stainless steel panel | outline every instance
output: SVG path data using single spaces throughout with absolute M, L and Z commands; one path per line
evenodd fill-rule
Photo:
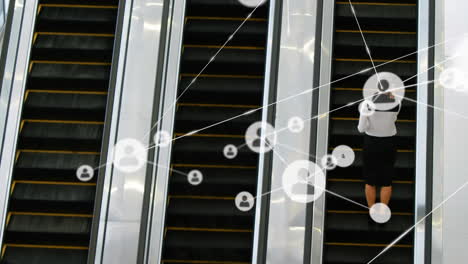
M 154 181 L 151 187 L 150 212 L 150 218 L 148 222 L 150 232 L 148 235 L 148 239 L 145 250 L 146 251 L 144 263 L 161 263 L 165 218 L 167 199 L 167 190 L 170 172 L 171 153 L 172 147 L 168 147 L 155 149 L 156 153 L 154 161 L 155 166 L 153 172 Z M 174 124 L 175 107 L 179 77 L 179 67 L 182 45 L 182 39 L 184 24 L 186 0 L 174 0 L 172 8 L 172 18 L 169 24 L 171 33 L 167 47 L 167 64 L 165 69 L 166 75 L 163 81 L 164 96 L 161 99 L 159 115 L 159 123 L 156 129 L 166 131 L 172 135 Z
M 442 202 L 444 198 L 444 187 L 443 183 L 444 169 L 444 112 L 440 111 L 434 111 L 434 129 L 433 148 L 434 152 L 433 177 L 433 188 L 432 186 L 433 195 L 432 208 L 434 208 Z M 436 264 L 443 264 L 443 209 L 433 211 L 432 220 L 432 246 L 431 250 L 432 254 L 431 259 L 431 263 Z M 436 44 L 441 43 L 445 40 L 445 14 L 445 1 L 435 1 L 435 23 L 434 27 L 435 41 Z M 444 110 L 444 91 L 443 86 L 436 82 L 434 84 L 434 106 Z M 445 59 L 445 45 L 437 45 L 435 48 L 435 65 L 437 65 Z M 435 67 L 435 80 L 438 80 L 441 71 L 441 67 Z
M 429 51 L 427 48 L 429 45 L 429 28 L 430 22 L 429 11 L 429 1 L 425 0 L 419 0 L 418 5 L 418 50 L 417 89 L 417 112 L 416 135 L 416 150 L 415 203 L 415 222 L 421 220 L 426 214 L 426 188 L 427 166 L 427 146 L 428 114 L 427 110 L 428 97 L 428 91 L 429 87 L 427 83 L 429 76 L 428 70 L 429 66 Z M 414 248 L 414 264 L 425 263 L 425 245 L 426 234 L 425 221 L 423 221 L 415 227 Z
M 267 124 L 269 114 L 272 110 L 267 107 L 270 103 L 270 94 L 272 75 L 271 77 L 272 61 L 273 57 L 274 33 L 277 17 L 275 17 L 275 11 L 280 1 L 275 0 L 270 0 L 269 3 L 268 36 L 266 50 L 266 65 L 265 67 L 266 71 L 264 77 L 264 87 L 262 108 L 262 122 Z M 256 264 L 258 262 L 259 252 L 260 237 L 262 211 L 263 203 L 263 194 L 264 186 L 263 182 L 265 175 L 265 153 L 260 153 L 259 157 L 257 177 L 256 206 L 254 229 L 252 260 L 252 264 Z
M 7 62 L 4 77 L 2 84 L 0 114 L 2 114 L 0 121 L 6 121 L 6 123 L 1 122 L 1 130 L 3 142 L 1 157 L 0 168 L 0 230 L 5 226 L 7 208 L 12 174 L 15 158 L 16 148 L 24 95 L 29 63 L 29 59 L 37 8 L 37 0 L 25 1 L 19 0 L 15 2 L 12 34 L 9 44 L 12 48 L 7 55 Z M 3 239 L 3 232 L 0 231 L 0 247 Z
M 145 146 L 149 146 L 151 142 L 150 136 L 155 88 L 155 77 L 161 68 L 157 65 L 163 5 L 164 0 L 134 0 L 126 4 L 125 16 L 132 19 L 124 27 L 121 47 L 128 50 L 121 51 L 118 73 L 118 79 L 115 96 L 114 106 L 120 108 L 114 109 L 113 123 L 119 125 L 111 129 L 111 135 L 108 160 L 112 160 L 112 154 L 113 144 L 124 138 L 132 138 L 138 140 Z M 101 248 L 97 250 L 95 263 L 136 263 L 137 258 L 144 189 L 145 191 L 146 164 L 135 173 L 125 173 L 116 169 L 109 163 L 111 167 L 107 170 L 99 232 Z
M 331 74 L 334 22 L 334 9 L 335 1 L 323 1 L 322 26 L 321 62 L 320 71 L 320 87 L 318 112 L 320 116 L 317 127 L 317 148 L 316 153 L 318 157 L 322 157 L 328 153 L 328 139 L 329 119 L 328 112 L 330 109 Z M 322 263 L 323 257 L 323 245 L 324 239 L 323 235 L 325 211 L 325 195 L 323 195 L 315 201 L 313 209 L 313 222 L 311 254 L 311 264 L 318 264 Z
M 309 159 L 310 145 L 310 122 L 306 121 L 303 131 L 298 134 L 292 134 L 287 128 L 288 120 L 294 116 L 298 116 L 305 120 L 309 120 L 312 114 L 312 93 L 299 94 L 313 88 L 314 57 L 317 1 L 297 1 L 287 0 L 283 3 L 282 14 L 282 27 L 280 47 L 277 92 L 277 101 L 281 101 L 286 98 L 295 96 L 276 105 L 275 127 L 278 131 L 278 142 L 274 150 L 271 180 L 271 193 L 268 224 L 269 228 L 268 233 L 266 263 L 271 264 L 302 264 L 304 256 L 306 210 L 307 204 L 292 201 L 282 189 L 282 177 L 287 165 L 296 160 Z
M 119 52 L 119 61 L 114 62 L 118 65 L 114 98 L 112 109 L 113 113 L 110 121 L 109 143 L 107 159 L 108 162 L 112 161 L 112 152 L 110 150 L 116 142 L 116 137 L 118 129 L 118 121 L 120 110 L 120 103 L 122 91 L 122 88 L 126 58 L 127 45 L 128 41 L 129 26 L 131 21 L 130 17 L 132 2 L 134 1 L 128 1 L 125 5 L 121 39 L 121 48 Z M 105 171 L 100 215 L 96 246 L 96 250 L 94 263 L 102 263 L 103 253 L 106 242 L 104 238 L 107 227 L 107 215 L 111 192 L 112 172 L 112 166 L 106 165 L 110 167 Z

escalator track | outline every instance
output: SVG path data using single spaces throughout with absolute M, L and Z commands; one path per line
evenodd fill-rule
M 244 133 L 249 125 L 261 119 L 260 110 L 252 113 L 174 141 L 168 195 L 162 263 L 171 263 L 226 264 L 231 263 L 242 264 L 251 263 L 253 239 L 254 208 L 248 212 L 239 212 L 234 203 L 234 198 L 240 191 L 247 191 L 255 196 L 256 192 L 258 155 L 247 148 L 240 148 L 237 157 L 231 160 L 223 156 L 224 145 L 231 144 L 239 146 L 244 143 Z M 174 137 L 179 137 L 191 132 L 238 115 L 260 106 L 262 101 L 266 51 L 268 3 L 256 10 L 243 26 L 178 101 L 175 119 Z M 198 73 L 244 20 L 252 10 L 239 4 L 238 1 L 224 0 L 189 0 L 187 3 L 179 87 L 179 96 Z M 188 183 L 186 174 L 195 168 L 203 173 L 203 183 L 194 187 Z
M 16 264 L 68 263 L 73 264 L 87 263 L 88 252 L 96 189 L 96 176 L 89 182 L 80 182 L 75 174 L 78 167 L 84 164 L 97 167 L 99 163 L 106 107 L 118 5 L 119 0 L 89 0 L 85 2 L 76 0 L 40 0 L 38 7 L 19 134 L 11 187 L 6 225 L 4 229 L 4 241 L 0 257 L 1 263 Z
M 381 226 L 368 222 L 368 212 L 360 207 L 331 195 L 326 194 L 326 208 L 323 257 L 323 262 L 329 264 L 348 264 L 367 263 L 396 238 L 414 224 L 415 155 L 416 115 L 416 104 L 403 99 L 402 109 L 397 120 L 398 133 L 396 137 L 398 148 L 396 165 L 397 173 L 393 183 L 394 190 L 390 206 L 392 210 L 392 219 L 386 224 Z M 378 72 L 388 71 L 397 74 L 404 81 L 417 73 L 416 54 L 389 63 L 386 62 L 417 51 L 417 0 L 365 0 L 353 3 L 357 17 L 377 68 Z M 363 137 L 357 130 L 359 113 L 356 106 L 331 113 L 329 131 L 329 153 L 335 147 L 343 144 L 352 147 L 356 154 L 355 163 L 349 168 L 338 168 L 328 172 L 327 187 L 330 191 L 337 193 L 365 205 L 364 182 L 362 178 L 362 151 Z M 372 67 L 359 30 L 348 1 L 336 1 L 334 18 L 335 22 L 332 73 L 332 80 L 336 80 Z M 372 70 L 365 72 L 332 84 L 330 103 L 331 110 L 362 99 L 362 88 L 366 80 L 376 72 Z M 413 263 L 413 234 L 410 233 L 379 258 L 375 263 Z M 416 100 L 416 91 L 413 87 L 406 89 L 406 97 Z M 405 85 L 412 85 L 416 83 L 416 77 L 405 81 Z

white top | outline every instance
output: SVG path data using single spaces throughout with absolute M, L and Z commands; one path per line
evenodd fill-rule
M 368 116 L 361 113 L 359 120 L 358 129 L 360 133 L 365 133 L 368 135 L 378 137 L 388 137 L 396 135 L 397 131 L 395 123 L 398 115 L 401 108 L 401 104 L 393 109 L 386 111 L 382 111 L 376 110 L 373 114 Z

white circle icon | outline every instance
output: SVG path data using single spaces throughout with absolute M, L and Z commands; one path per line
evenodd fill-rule
M 237 196 L 235 198 L 235 204 L 238 209 L 239 210 L 245 212 L 249 211 L 254 207 L 255 201 L 255 200 L 252 194 L 246 191 L 244 191 L 237 194 Z
M 255 8 L 256 7 L 262 5 L 267 1 L 265 0 L 238 0 L 241 4 L 247 7 Z
M 263 122 L 256 122 L 249 126 L 245 134 L 246 143 L 251 150 L 258 153 L 264 153 L 272 150 L 275 145 L 277 140 L 277 136 L 274 128 L 270 124 Z
M 398 106 L 401 102 L 404 97 L 405 93 L 405 87 L 403 81 L 396 75 L 392 73 L 388 72 L 383 72 L 376 74 L 372 75 L 366 82 L 363 89 L 363 95 L 366 100 L 372 101 L 375 105 L 375 109 L 384 111 L 389 110 Z
M 237 156 L 238 152 L 238 150 L 236 146 L 232 144 L 229 144 L 224 147 L 223 152 L 224 156 L 228 159 L 233 159 Z
M 370 116 L 374 114 L 376 109 L 376 105 L 370 100 L 364 100 L 359 106 L 359 111 L 361 115 L 366 116 Z
M 386 204 L 382 203 L 376 203 L 370 208 L 369 213 L 371 218 L 376 222 L 381 224 L 385 223 L 389 221 L 391 217 L 391 211 L 389 207 Z
M 164 131 L 160 130 L 162 131 L 157 131 L 154 136 L 154 143 L 156 146 L 163 147 L 167 147 L 171 142 L 171 138 L 170 134 L 166 131 Z
M 135 139 L 129 138 L 118 141 L 113 150 L 113 163 L 116 168 L 120 171 L 126 173 L 132 173 L 137 171 L 143 167 L 147 160 L 147 150 L 141 142 Z
M 190 184 L 195 186 L 201 184 L 203 180 L 203 174 L 198 170 L 191 170 L 187 175 L 187 180 Z
M 317 200 L 324 192 L 326 184 L 325 176 L 323 170 L 313 162 L 308 160 L 298 160 L 291 163 L 285 170 L 282 177 L 282 185 L 285 192 L 294 202 L 307 203 Z
M 291 132 L 296 133 L 300 133 L 304 128 L 304 121 L 302 118 L 295 116 L 296 117 L 291 117 L 288 121 L 288 128 Z
M 91 180 L 93 178 L 94 174 L 94 168 L 89 165 L 80 165 L 76 171 L 76 175 L 78 179 L 79 180 L 83 182 L 87 182 Z
M 456 90 L 461 90 L 465 89 L 465 74 L 460 69 L 456 68 L 447 68 L 442 71 L 439 77 L 439 83 L 445 87 L 446 88 Z
M 332 153 L 332 157 L 333 156 L 336 158 L 337 162 L 337 166 L 342 167 L 347 167 L 351 165 L 354 161 L 355 157 L 355 154 L 353 150 L 348 146 L 344 145 L 340 145 L 340 146 L 335 147 Z
M 335 169 L 338 163 L 337 158 L 332 155 L 326 155 L 322 157 L 321 162 L 322 168 L 326 169 L 327 170 L 331 170 Z

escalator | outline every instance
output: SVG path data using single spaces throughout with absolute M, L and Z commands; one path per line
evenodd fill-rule
M 343 264 L 366 263 L 373 258 L 391 242 L 414 224 L 415 164 L 416 104 L 404 99 L 397 123 L 398 133 L 396 137 L 398 148 L 396 165 L 397 171 L 396 177 L 393 181 L 393 195 L 389 206 L 392 211 L 392 219 L 383 226 L 368 221 L 368 211 L 358 206 L 329 194 L 326 195 L 326 211 L 324 237 L 323 262 L 329 264 Z M 417 0 L 362 0 L 353 4 L 364 35 L 376 65 L 382 64 L 417 50 Z M 354 164 L 347 168 L 338 168 L 328 172 L 327 187 L 330 191 L 337 193 L 365 205 L 364 182 L 362 178 L 362 151 L 363 137 L 357 130 L 359 113 L 356 104 L 330 114 L 329 142 L 330 152 L 335 147 L 343 144 L 352 147 L 357 155 Z M 335 26 L 332 71 L 332 80 L 336 80 L 372 67 L 358 27 L 348 1 L 335 3 Z M 376 72 L 371 70 L 332 84 L 330 103 L 330 109 L 334 109 L 362 99 L 362 88 L 367 79 Z M 417 71 L 417 53 L 376 68 L 380 72 L 386 71 L 396 73 L 408 86 L 416 83 L 415 75 Z M 374 263 L 413 263 L 413 233 L 410 233 L 379 258 Z M 416 100 L 416 89 L 412 87 L 406 90 L 406 97 Z
M 256 196 L 258 155 L 245 146 L 240 148 L 236 159 L 226 159 L 223 154 L 223 149 L 227 144 L 244 145 L 244 133 L 249 125 L 261 119 L 261 110 L 173 141 L 172 157 L 163 247 L 162 263 L 181 263 L 214 264 L 231 263 L 242 264 L 251 262 L 252 254 L 254 217 L 255 207 L 246 213 L 237 209 L 234 202 L 235 196 L 242 191 L 247 191 Z M 266 53 L 266 45 L 268 22 L 268 3 L 258 8 L 235 35 L 178 101 L 175 119 L 174 137 L 179 137 L 188 133 L 241 114 L 260 106 L 262 102 Z M 187 0 L 179 88 L 179 96 L 223 44 L 236 30 L 252 10 L 232 0 Z M 188 183 L 186 174 L 195 168 L 203 173 L 203 183 L 194 187 Z
M 118 0 L 88 0 L 84 2 L 80 0 L 40 0 L 38 8 L 25 94 L 13 174 L 8 211 L 0 263 L 21 264 L 63 263 L 76 264 L 87 263 L 88 252 L 96 189 L 96 176 L 90 182 L 80 182 L 76 176 L 76 169 L 84 163 L 96 168 L 99 163 L 105 115 L 118 6 Z

